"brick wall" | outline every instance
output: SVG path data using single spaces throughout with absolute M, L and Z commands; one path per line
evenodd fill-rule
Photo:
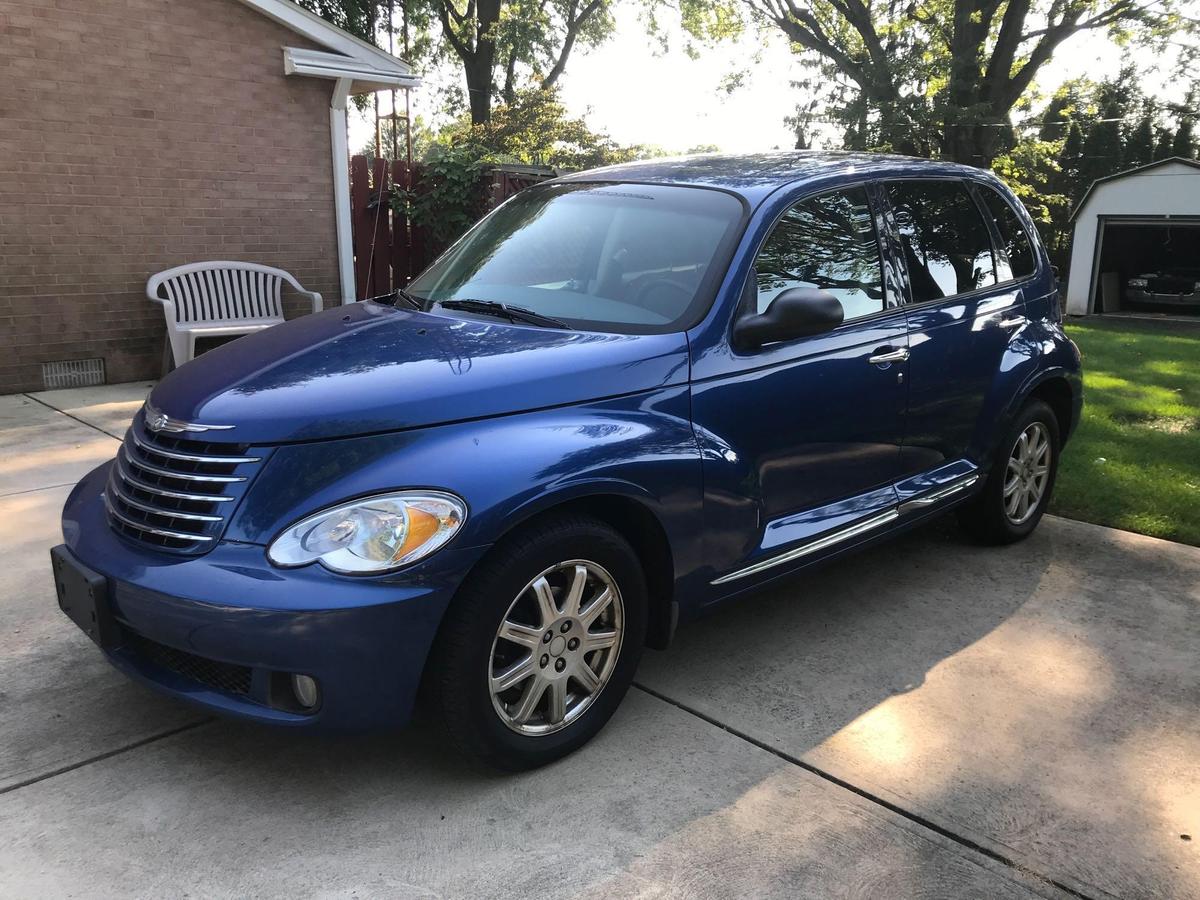
M 313 45 L 234 0 L 0 0 L 0 393 L 41 388 L 41 361 L 104 356 L 110 383 L 158 375 L 164 330 L 162 309 L 144 297 L 148 275 L 174 265 L 208 259 L 250 260 L 285 268 L 332 304 L 339 301 L 329 128 L 330 81 L 283 74 L 282 47 Z M 287 304 L 289 315 L 300 313 L 303 302 L 293 296 Z

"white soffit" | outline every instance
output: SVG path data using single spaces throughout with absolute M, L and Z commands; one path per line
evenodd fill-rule
M 403 87 L 416 87 L 421 81 L 408 63 L 348 33 L 288 0 L 237 0 L 263 15 L 332 52 L 289 47 L 284 49 L 285 73 L 333 79 L 346 78 L 354 80 L 354 92 Z

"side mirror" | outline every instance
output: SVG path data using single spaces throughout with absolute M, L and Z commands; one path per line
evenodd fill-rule
M 841 303 L 829 292 L 814 288 L 791 288 L 778 294 L 762 314 L 742 317 L 735 324 L 732 337 L 739 347 L 756 348 L 768 343 L 784 341 L 828 331 L 843 323 L 844 313 Z

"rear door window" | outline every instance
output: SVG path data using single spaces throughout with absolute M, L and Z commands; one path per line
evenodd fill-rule
M 1019 279 L 1034 273 L 1036 266 L 1032 246 L 1025 228 L 1012 207 L 997 191 L 985 185 L 978 185 L 978 192 L 995 223 L 1001 242 L 999 249 L 1001 258 L 997 260 L 1000 280 Z
M 831 293 L 843 306 L 844 322 L 882 311 L 886 306 L 878 243 L 865 187 L 852 187 L 808 198 L 792 206 L 781 218 L 762 246 L 755 262 L 758 313 L 764 312 L 777 295 L 790 288 L 817 288 Z
M 887 193 L 894 212 L 909 276 L 913 302 L 920 303 L 966 293 L 997 284 L 997 276 L 990 233 L 978 206 L 962 182 L 955 180 L 919 181 L 894 181 L 887 185 Z

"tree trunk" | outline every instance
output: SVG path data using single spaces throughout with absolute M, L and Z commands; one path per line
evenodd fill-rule
M 478 48 L 471 58 L 463 61 L 472 125 L 486 124 L 490 119 L 492 100 L 492 82 L 494 51 L 485 55 Z
M 979 9 L 972 0 L 956 0 L 950 45 L 950 66 L 949 77 L 944 96 L 945 110 L 942 119 L 941 157 L 945 159 L 974 166 L 987 166 L 991 161 L 981 145 L 987 127 L 981 128 L 978 121 L 983 103 L 983 46 L 988 34 L 988 24 L 982 20 Z

